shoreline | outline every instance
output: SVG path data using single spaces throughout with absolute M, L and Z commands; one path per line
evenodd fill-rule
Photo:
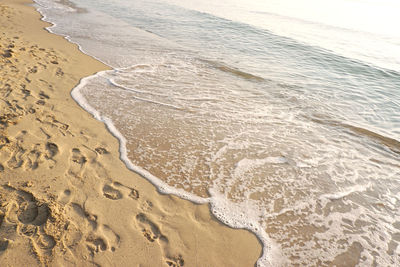
M 112 265 L 141 264 L 148 266 L 230 266 L 235 265 L 252 266 L 262 254 L 261 243 L 254 234 L 246 230 L 229 228 L 215 219 L 206 204 L 198 205 L 171 195 L 161 195 L 147 180 L 127 169 L 119 157 L 119 144 L 102 122 L 96 120 L 72 99 L 70 93 L 82 78 L 110 68 L 78 50 L 78 45 L 70 43 L 63 37 L 48 32 L 45 28 L 51 24 L 40 20 L 40 15 L 26 0 L 10 1 L 0 1 L 1 22 L 4 26 L 0 42 L 2 52 L 1 65 L 0 95 L 1 99 L 0 156 L 0 259 L 4 264 L 29 265 L 70 266 L 82 264 L 89 265 Z

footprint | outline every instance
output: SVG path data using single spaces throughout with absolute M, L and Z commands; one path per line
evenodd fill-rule
M 43 203 L 37 199 L 35 197 L 32 193 L 24 190 L 18 189 L 10 185 L 4 185 L 1 187 L 9 192 L 9 198 L 6 203 L 6 210 L 0 221 L 6 220 L 8 229 L 4 229 L 6 234 L 16 235 L 12 232 L 16 231 L 20 237 L 28 239 L 34 254 L 42 264 L 48 261 L 53 252 L 53 248 L 57 245 L 55 238 L 47 232 L 49 228 L 47 224 L 51 215 L 51 211 L 47 203 Z M 8 248 L 9 244 L 7 239 L 0 239 L 0 253 Z M 52 227 L 49 229 L 60 227 L 61 230 L 66 228 L 62 225 L 56 225 L 50 222 Z
M 57 155 L 59 151 L 58 146 L 54 143 L 50 143 L 50 142 L 46 144 L 46 148 L 48 152 L 48 154 L 47 158 L 49 159 L 53 159 L 53 157 Z
M 153 206 L 153 203 L 151 201 L 148 200 L 144 201 L 141 205 L 141 209 L 144 211 L 151 211 Z
M 9 242 L 8 240 L 0 240 L 0 253 L 4 251 L 8 248 Z
M 38 69 L 37 66 L 33 66 L 35 67 L 28 68 L 28 72 L 31 73 L 37 73 Z
M 110 250 L 114 252 L 119 245 L 120 241 L 120 236 L 115 232 L 107 225 L 103 225 L 102 228 L 102 232 L 105 237 L 106 242 L 107 240 L 108 246 L 106 247 L 110 248 Z
M 52 253 L 52 249 L 55 247 L 56 243 L 56 242 L 53 236 L 45 234 L 46 233 L 42 233 L 37 236 L 38 237 L 34 240 L 35 242 L 37 247 L 43 252 L 47 255 L 51 255 Z
M 69 203 L 72 197 L 71 195 L 71 193 L 72 195 L 71 190 L 67 189 L 65 190 L 59 195 L 58 199 L 60 203 L 64 204 L 64 205 Z
M 25 202 L 20 205 L 20 211 L 19 209 L 18 219 L 21 223 L 26 224 L 28 224 L 34 221 L 38 215 L 38 208 L 34 203 L 30 202 Z
M 10 143 L 9 139 L 5 136 L 1 135 L 0 138 L 0 149 L 1 149 L 5 146 Z
M 39 93 L 39 97 L 42 99 L 49 99 L 50 97 L 42 91 Z
M 36 104 L 44 106 L 42 105 L 45 105 L 45 101 L 43 100 L 38 100 L 36 103 Z
M 162 249 L 164 255 L 166 259 L 166 264 L 169 266 L 179 267 L 184 266 L 184 260 L 182 255 L 178 254 L 178 256 L 172 256 L 168 250 L 167 245 L 169 242 L 168 238 L 162 234 L 160 228 L 153 222 L 143 213 L 139 213 L 136 217 L 138 224 L 142 229 L 142 232 L 145 238 L 150 242 L 158 241 Z
M 41 154 L 40 152 L 34 149 L 35 150 L 30 151 L 28 155 L 27 156 L 26 164 L 27 166 L 26 168 L 33 170 L 37 169 L 39 166 L 39 162 Z
M 131 191 L 129 195 L 129 197 L 135 200 L 139 199 L 139 191 L 135 189 L 131 189 Z
M 68 173 L 77 178 L 82 178 L 82 175 L 85 169 L 85 165 L 87 161 L 86 157 L 85 156 L 81 154 L 80 150 L 77 148 L 73 148 L 72 151 L 70 161 L 71 159 L 71 163 L 69 167 Z
M 126 195 L 132 199 L 134 200 L 138 200 L 139 198 L 139 191 L 133 188 L 124 185 L 118 182 L 114 181 L 111 185 L 105 185 L 103 188 L 103 193 L 105 197 L 115 200 L 116 199 L 120 199 L 124 196 Z
M 117 200 L 122 198 L 122 193 L 118 190 L 114 188 L 109 185 L 105 185 L 103 188 L 103 195 L 107 198 L 114 200 Z
M 2 54 L 2 55 L 4 58 L 8 58 L 12 57 L 13 53 L 13 50 L 9 49 L 5 50 L 4 50 Z
M 64 75 L 64 73 L 62 69 L 61 68 L 57 68 L 55 75 L 57 76 L 61 76 L 60 77 Z
M 29 95 L 30 97 L 31 93 L 29 90 L 25 89 L 21 89 L 21 93 L 22 92 L 24 96 L 24 97 L 22 98 L 26 100 Z
M 170 266 L 175 267 L 179 267 L 184 266 L 184 260 L 182 256 L 181 255 L 177 255 L 179 256 L 172 258 L 168 258 L 170 259 L 166 260 L 167 265 Z
M 106 149 L 101 147 L 97 147 L 96 149 L 95 147 L 95 151 L 99 154 L 101 155 L 105 154 L 109 154 L 109 153 Z
M 78 223 L 83 224 L 91 225 L 91 230 L 89 233 L 83 234 L 78 230 L 80 228 L 71 223 L 71 234 L 73 234 L 74 238 L 73 244 L 75 244 L 81 240 L 85 240 L 85 244 L 89 251 L 92 256 L 95 254 L 109 250 L 113 252 L 119 247 L 120 241 L 120 236 L 107 225 L 99 224 L 97 221 L 97 216 L 89 213 L 83 209 L 81 205 L 77 203 L 72 203 L 71 206 L 76 214 L 83 219 Z M 81 228 L 86 229 L 86 226 Z
M 22 199 L 22 203 L 19 205 L 18 218 L 19 221 L 24 224 L 30 224 L 38 226 L 45 224 L 50 215 L 50 211 L 46 203 L 38 203 L 38 202 L 31 193 L 25 191 L 19 190 L 18 193 L 19 197 Z
M 69 129 L 69 125 L 59 121 L 55 119 L 53 119 L 53 124 L 58 125 L 56 126 L 63 130 L 67 130 Z
M 87 161 L 86 157 L 84 157 L 81 153 L 79 149 L 75 148 L 73 148 L 72 151 L 72 161 L 78 164 L 82 165 L 86 163 Z
M 96 215 L 91 214 L 85 210 L 84 209 L 82 206 L 77 203 L 72 203 L 71 206 L 72 207 L 74 212 L 83 219 L 91 226 L 92 230 L 96 230 L 98 228 L 97 217 Z
M 90 235 L 92 236 L 87 237 L 86 241 L 87 243 L 87 247 L 91 253 L 93 255 L 97 253 L 105 251 L 107 249 L 107 245 L 103 238 Z
M 141 213 L 136 216 L 136 220 L 138 221 L 142 228 L 142 231 L 144 236 L 148 241 L 153 242 L 157 239 L 161 238 L 161 236 L 163 240 L 167 240 L 166 237 L 162 236 L 161 232 L 158 226 L 150 220 L 148 218 L 145 214 Z
M 17 228 L 17 231 L 23 235 L 27 237 L 32 237 L 36 235 L 37 233 L 37 227 L 33 225 L 29 224 L 25 224 Z
M 18 149 L 18 150 L 13 152 L 13 154 L 9 160 L 7 162 L 8 167 L 12 168 L 13 169 L 19 168 L 23 165 L 24 161 L 23 162 L 22 158 L 21 158 L 24 152 L 24 150 L 22 149 Z

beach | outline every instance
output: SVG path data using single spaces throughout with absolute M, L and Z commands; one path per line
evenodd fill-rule
M 106 65 L 80 52 L 77 45 L 70 43 L 62 37 L 52 34 L 44 29 L 51 25 L 40 20 L 40 15 L 27 0 L 6 0 L 0 2 L 0 191 L 0 266 L 253 266 L 262 253 L 261 243 L 254 234 L 246 230 L 228 228 L 211 216 L 209 204 L 196 204 L 171 195 L 160 194 L 152 184 L 142 177 L 129 170 L 120 159 L 119 141 L 109 133 L 106 126 L 84 110 L 71 97 L 69 92 L 85 77 L 110 68 Z

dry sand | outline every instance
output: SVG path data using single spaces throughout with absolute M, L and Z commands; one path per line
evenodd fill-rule
M 211 216 L 208 205 L 197 205 L 173 196 L 159 194 L 153 186 L 143 178 L 128 170 L 119 158 L 117 140 L 108 132 L 103 124 L 93 118 L 76 104 L 70 96 L 70 92 L 80 79 L 108 67 L 80 52 L 77 47 L 61 37 L 49 33 L 44 29 L 48 24 L 40 20 L 40 15 L 24 0 L 1 0 L 0 5 L 0 218 L 0 266 L 9 266 L 206 266 L 253 266 L 261 253 L 261 245 L 255 236 L 248 231 L 232 229 L 221 224 Z

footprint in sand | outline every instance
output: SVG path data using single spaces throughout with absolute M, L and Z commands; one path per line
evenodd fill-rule
M 5 136 L 2 136 L 1 134 L 0 139 L 0 149 L 1 149 L 5 146 L 10 143 L 9 139 Z
M 41 106 L 45 105 L 46 102 L 43 100 L 39 100 L 35 103 L 38 105 L 42 105 Z
M 120 236 L 107 225 L 99 224 L 97 216 L 86 211 L 80 204 L 76 203 L 72 203 L 71 206 L 73 212 L 81 218 L 81 227 L 85 228 L 87 225 L 91 229 L 89 233 L 85 234 L 80 234 L 79 240 L 81 239 L 85 240 L 89 253 L 93 256 L 94 254 L 108 250 L 114 252 L 119 245 L 120 241 Z
M 85 164 L 86 166 L 87 159 L 81 152 L 78 148 L 73 148 L 71 152 L 71 156 L 70 158 L 71 162 L 69 168 L 68 173 L 72 175 L 77 178 L 81 178 L 83 173 L 85 169 Z
M 39 93 L 40 100 L 41 99 L 49 99 L 50 97 L 42 91 Z
M 31 94 L 31 91 L 24 88 L 22 88 L 21 91 L 23 95 L 23 99 L 25 99 L 26 100 L 28 96 L 32 95 Z
M 58 146 L 54 143 L 49 142 L 49 143 L 46 144 L 46 149 L 48 153 L 47 158 L 48 159 L 52 159 L 57 155 L 59 151 Z
M 6 250 L 7 250 L 9 243 L 9 241 L 7 240 L 0 240 L 0 253 L 5 251 Z
M 71 190 L 68 189 L 64 190 L 60 195 L 59 193 L 58 200 L 59 202 L 65 205 L 66 204 L 70 203 L 70 202 L 72 198 L 72 194 Z
M 166 246 L 169 242 L 168 238 L 162 234 L 160 229 L 157 224 L 152 221 L 143 213 L 139 213 L 136 217 L 137 224 L 142 228 L 142 232 L 144 236 L 149 242 L 153 242 L 157 240 L 161 246 L 165 257 L 166 257 L 166 261 L 165 261 L 168 266 L 179 267 L 184 266 L 184 261 L 183 257 L 179 253 L 176 257 L 172 255 L 167 251 Z
M 95 148 L 96 153 L 98 153 L 100 155 L 109 154 L 109 153 L 106 149 L 101 147 L 96 147 L 98 148 Z
M 26 156 L 26 160 L 25 169 L 29 169 L 34 170 L 38 168 L 40 159 L 42 153 L 38 150 L 40 150 L 40 145 L 37 144 Z
M 167 265 L 173 267 L 180 267 L 184 266 L 184 260 L 182 256 L 180 255 L 179 255 L 176 257 L 168 258 L 166 261 Z
M 105 238 L 107 242 L 107 248 L 108 246 L 113 253 L 119 245 L 120 243 L 120 236 L 107 225 L 102 225 L 100 228 L 100 230 L 105 237 Z
M 11 186 L 2 186 L 3 189 L 12 193 L 5 208 L 6 209 L 2 221 L 3 219 L 7 221 L 7 228 L 6 232 L 15 231 L 21 236 L 28 239 L 36 256 L 41 260 L 43 257 L 50 256 L 53 252 L 53 248 L 57 245 L 54 237 L 46 233 L 46 226 L 51 216 L 51 211 L 47 203 L 43 203 L 37 200 L 32 193 L 24 190 L 17 189 Z M 3 239 L 4 240 L 0 240 L 0 253 L 2 249 L 7 249 L 8 245 L 8 241 Z
M 104 185 L 103 190 L 103 194 L 106 198 L 110 199 L 115 200 L 121 199 L 123 196 L 121 192 L 113 187 L 109 185 Z
M 158 226 L 149 219 L 148 218 L 145 214 L 141 213 L 136 216 L 137 223 L 138 222 L 142 229 L 142 232 L 144 236 L 148 241 L 153 242 L 157 239 L 161 239 L 162 240 L 167 241 L 167 238 L 161 234 L 161 232 Z
M 37 73 L 38 71 L 38 70 L 37 66 L 32 66 L 34 67 L 28 67 L 28 72 L 31 73 Z
M 40 229 L 40 234 L 36 237 L 38 238 L 34 238 L 33 243 L 34 249 L 37 251 L 41 251 L 37 253 L 43 254 L 41 255 L 42 257 L 44 253 L 47 257 L 48 256 L 52 255 L 52 249 L 55 247 L 56 243 L 55 239 L 51 236 L 46 234 L 43 230 Z
M 20 145 L 13 144 L 12 148 L 11 146 L 12 154 L 8 161 L 7 162 L 8 167 L 12 169 L 16 169 L 21 167 L 22 166 L 24 162 L 22 158 L 22 157 L 25 152 L 26 151 L 19 146 Z
M 61 68 L 57 68 L 55 75 L 59 77 L 62 77 L 64 74 L 63 70 Z
M 107 250 L 107 245 L 103 238 L 91 235 L 86 238 L 87 246 L 87 247 L 93 256 L 96 253 L 102 252 L 106 250 Z
M 18 219 L 22 224 L 29 224 L 33 225 L 38 226 L 45 224 L 50 215 L 50 211 L 46 203 L 40 204 L 31 193 L 22 190 L 18 190 L 17 194 L 23 201 L 19 204 Z
M 76 215 L 77 215 L 81 218 L 82 218 L 85 223 L 90 226 L 92 230 L 96 230 L 98 228 L 97 217 L 97 216 L 86 211 L 84 209 L 80 204 L 76 203 L 72 203 L 71 205 L 72 209 Z
M 41 143 L 37 143 L 29 147 L 23 147 L 25 138 L 29 133 L 26 131 L 22 131 L 19 135 L 15 137 L 15 140 L 11 143 L 7 138 L 6 147 L 8 155 L 12 155 L 10 156 L 6 163 L 10 169 L 14 169 L 22 167 L 26 170 L 36 170 L 41 164 L 46 163 L 49 168 L 53 168 L 56 162 L 53 158 L 59 153 L 58 146 L 55 144 L 50 142 L 45 144 Z M 0 145 L 0 149 L 4 147 Z M 0 139 L 0 144 L 2 140 Z
M 139 191 L 135 189 L 131 189 L 131 191 L 129 195 L 129 197 L 135 200 L 138 200 L 139 198 Z
M 114 252 L 119 245 L 120 241 L 120 236 L 113 231 L 109 226 L 105 225 L 101 225 L 97 231 L 97 235 L 95 234 L 90 235 L 86 238 L 87 246 L 92 255 L 96 253 L 102 252 L 108 250 L 108 249 Z
M 134 200 L 138 200 L 139 198 L 139 191 L 135 189 L 124 185 L 118 182 L 115 181 L 112 183 L 113 184 L 106 187 L 106 185 L 103 189 L 103 193 L 106 191 L 107 195 L 112 195 L 118 198 L 115 198 L 115 199 L 119 199 L 126 195 L 130 198 Z M 110 197 L 105 194 L 104 195 L 109 198 L 110 198 Z M 118 187 L 119 189 L 119 190 L 117 189 Z M 110 199 L 114 199 L 114 198 L 113 198 Z
M 72 160 L 73 162 L 78 164 L 81 165 L 85 164 L 87 161 L 86 157 L 82 155 L 80 150 L 77 148 L 73 148 L 72 151 Z
M 153 206 L 153 203 L 151 201 L 148 200 L 144 201 L 141 205 L 141 209 L 144 211 L 151 211 Z

